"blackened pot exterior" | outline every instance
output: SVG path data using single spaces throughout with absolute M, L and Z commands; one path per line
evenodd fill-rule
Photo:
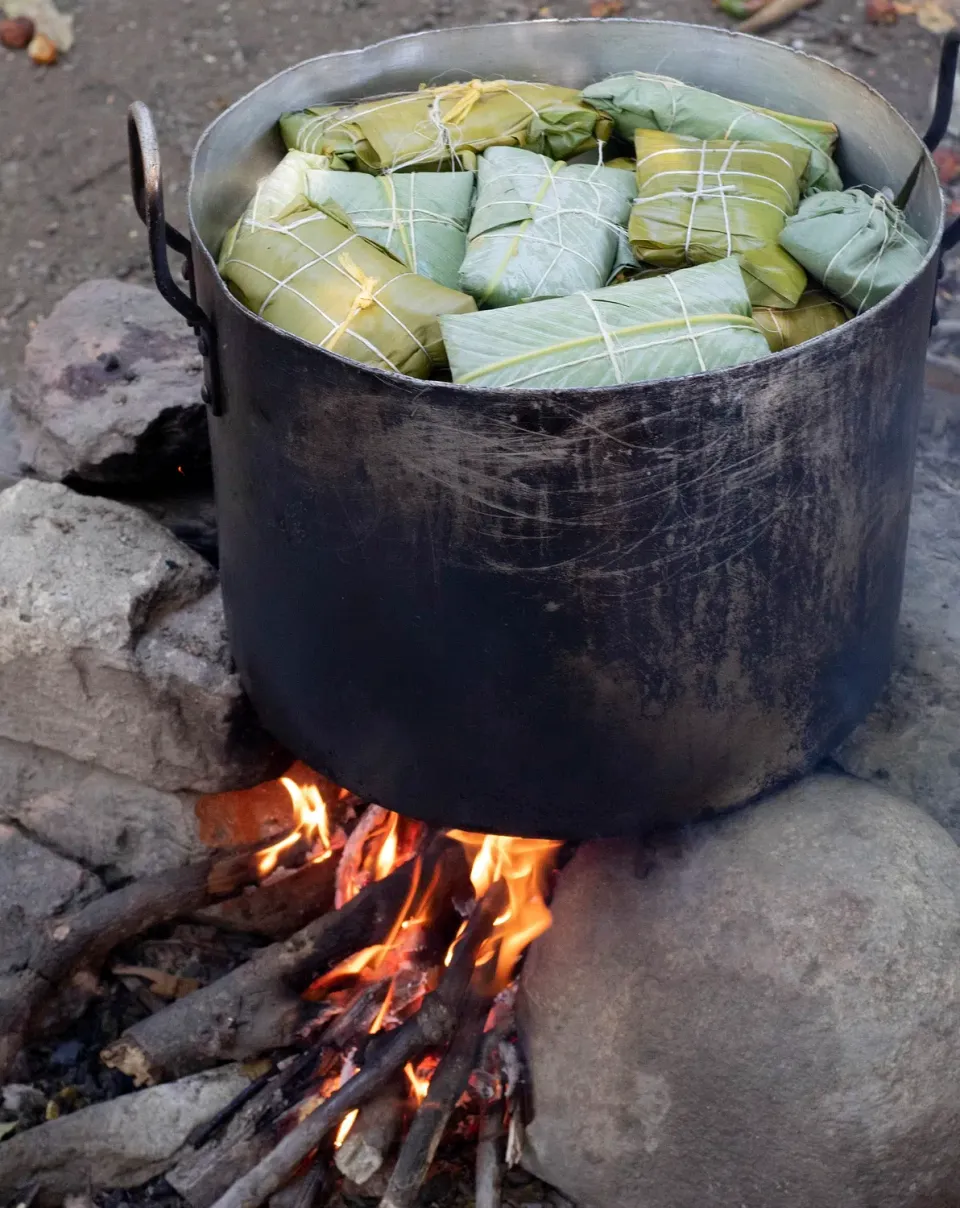
M 919 140 L 874 92 L 830 67 L 770 44 L 709 30 L 642 22 L 552 22 L 422 35 L 301 65 L 250 94 L 208 130 L 195 158 L 191 203 L 197 295 L 216 332 L 222 415 L 211 420 L 224 595 L 234 656 L 261 719 L 293 752 L 361 794 L 428 821 L 504 833 L 571 836 L 632 834 L 739 804 L 812 766 L 865 715 L 889 674 L 901 593 L 915 438 L 936 273 L 935 254 L 908 286 L 864 316 L 800 348 L 728 372 L 595 391 L 522 392 L 463 388 L 376 373 L 295 339 L 252 317 L 229 297 L 210 254 L 273 156 L 271 122 L 292 103 L 413 86 L 424 79 L 503 75 L 581 84 L 631 63 L 718 88 L 754 101 L 816 115 L 840 104 L 846 177 L 899 187 L 923 151 Z M 939 193 L 930 160 L 925 161 L 910 218 L 935 243 L 942 225 Z M 663 46 L 682 42 L 675 61 L 664 62 Z

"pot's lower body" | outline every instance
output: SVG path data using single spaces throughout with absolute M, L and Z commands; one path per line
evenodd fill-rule
M 501 833 L 580 837 L 637 833 L 733 807 L 810 768 L 866 714 L 890 671 L 899 608 L 923 359 L 935 273 L 933 266 L 896 301 L 821 341 L 734 371 L 589 395 L 481 392 L 380 377 L 290 340 L 245 315 L 208 280 L 220 340 L 225 414 L 211 421 L 227 616 L 236 663 L 263 722 L 291 751 L 360 794 L 427 821 Z

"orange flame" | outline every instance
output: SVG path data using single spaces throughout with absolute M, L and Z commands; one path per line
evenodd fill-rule
M 340 1125 L 334 1141 L 334 1148 L 339 1149 L 349 1134 L 354 1124 L 359 1113 L 359 1109 L 355 1109 L 346 1115 Z
M 430 1086 L 430 1078 L 426 1077 L 420 1076 L 412 1064 L 408 1062 L 403 1069 L 406 1076 L 416 1104 L 419 1105 L 425 1098 Z
M 269 875 L 276 867 L 281 853 L 303 840 L 311 844 L 310 862 L 319 862 L 331 855 L 331 844 L 328 809 L 315 784 L 302 786 L 286 776 L 280 780 L 291 799 L 296 822 L 295 829 L 281 840 L 258 854 L 258 871 L 263 878 Z
M 512 979 L 516 963 L 523 952 L 537 937 L 549 928 L 552 918 L 545 901 L 546 882 L 562 843 L 554 841 L 479 834 L 462 831 L 450 831 L 450 836 L 462 844 L 468 856 L 472 856 L 471 879 L 478 901 L 498 880 L 505 882 L 508 898 L 507 907 L 495 921 L 491 935 L 481 947 L 476 962 L 478 968 L 496 960 L 492 980 L 494 993 L 504 989 Z M 445 963 L 452 959 L 452 945 Z

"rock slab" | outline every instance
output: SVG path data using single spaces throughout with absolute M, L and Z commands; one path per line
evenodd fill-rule
M 525 1165 L 586 1208 L 702 1208 L 706 1204 L 754 1208 L 950 1208 L 960 1202 L 960 1099 L 955 1091 L 960 1045 L 960 850 L 940 825 L 914 806 L 850 777 L 818 775 L 746 811 L 646 845 L 612 842 L 584 845 L 559 879 L 552 928 L 534 946 L 521 980 L 520 1021 L 532 1078 L 534 1117 L 529 1128 Z
M 162 792 L 131 779 L 31 745 L 0 739 L 0 821 L 11 821 L 47 845 L 112 879 L 148 876 L 168 868 L 178 867 L 202 856 L 207 850 L 199 837 L 195 794 Z
M 97 878 L 72 861 L 33 841 L 9 825 L 0 824 L 0 948 L 10 938 L 22 936 L 24 926 L 36 925 L 68 910 L 83 906 L 100 892 L 101 887 Z
M 25 472 L 49 479 L 79 478 L 93 483 L 139 485 L 176 475 L 178 466 L 189 475 L 210 464 L 205 411 L 200 399 L 202 366 L 195 339 L 185 323 L 153 289 L 114 280 L 92 280 L 71 291 L 35 329 L 26 350 L 24 371 L 14 391 L 13 407 L 19 423 L 21 467 Z
M 927 809 L 960 842 L 960 400 L 953 398 L 951 410 L 943 411 L 921 436 L 912 509 L 897 660 L 891 680 L 877 708 L 836 753 L 835 759 L 844 770 L 883 785 Z
M 64 486 L 25 479 L 0 496 L 0 737 L 41 746 L 167 792 L 213 792 L 240 787 L 268 778 L 276 748 L 255 724 L 230 662 L 216 571 L 140 510 L 109 500 L 79 495 Z

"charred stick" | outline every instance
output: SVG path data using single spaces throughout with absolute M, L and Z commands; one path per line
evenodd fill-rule
M 299 1165 L 349 1112 L 359 1107 L 385 1087 L 401 1071 L 408 1061 L 419 1059 L 426 1050 L 446 1043 L 453 1033 L 460 1015 L 462 1002 L 470 983 L 478 950 L 493 928 L 495 918 L 501 913 L 506 899 L 505 886 L 499 881 L 484 897 L 477 907 L 437 990 L 428 995 L 418 1012 L 385 1037 L 360 1071 L 289 1133 L 260 1163 L 239 1180 L 217 1201 L 216 1208 L 257 1208 L 286 1182 Z
M 362 1106 L 348 1135 L 334 1155 L 335 1166 L 343 1175 L 357 1185 L 366 1184 L 382 1167 L 400 1131 L 407 1096 L 405 1080 L 401 1077 L 393 1080 L 386 1089 Z
M 502 1150 L 503 1120 L 504 1105 L 502 1097 L 498 1096 L 486 1105 L 480 1126 L 476 1155 L 475 1208 L 500 1208 L 501 1204 L 504 1162 Z
M 200 910 L 194 916 L 198 921 L 211 924 L 225 930 L 244 932 L 283 941 L 333 907 L 337 860 L 329 856 L 323 860 L 306 864 L 288 874 L 274 877 L 244 893 Z
M 6 968 L 13 976 L 14 990 L 0 1002 L 0 1082 L 4 1079 L 15 1056 L 28 1038 L 51 1032 L 75 1019 L 99 991 L 98 976 L 112 949 L 152 928 L 191 913 L 212 900 L 232 894 L 257 879 L 257 855 L 259 847 L 212 857 L 188 866 L 168 870 L 134 882 L 96 900 L 71 915 L 50 920 L 0 956 L 0 973 Z
M 335 902 L 336 908 L 340 910 L 346 903 L 348 894 L 362 864 L 365 844 L 372 835 L 386 823 L 389 813 L 384 807 L 376 804 L 369 804 L 365 809 L 344 848 L 338 867 Z
M 471 992 L 462 1013 L 450 1046 L 434 1073 L 426 1096 L 413 1120 L 399 1155 L 380 1208 L 413 1208 L 450 1118 L 476 1066 L 482 1041 L 484 1023 L 491 1003 L 488 997 Z
M 326 1162 L 316 1159 L 308 1170 L 294 1179 L 271 1199 L 269 1208 L 309 1208 L 322 1198 L 330 1182 L 327 1166 Z
M 226 1060 L 247 1060 L 267 1051 L 292 1045 L 307 1018 L 308 1007 L 299 996 L 320 972 L 358 950 L 385 939 L 410 892 L 414 876 L 424 885 L 433 874 L 451 888 L 469 883 L 466 859 L 459 844 L 442 838 L 430 845 L 422 860 L 413 859 L 362 891 L 342 909 L 314 921 L 284 943 L 267 946 L 231 973 L 136 1024 L 102 1052 L 103 1062 L 133 1077 L 138 1086 L 178 1077 Z

